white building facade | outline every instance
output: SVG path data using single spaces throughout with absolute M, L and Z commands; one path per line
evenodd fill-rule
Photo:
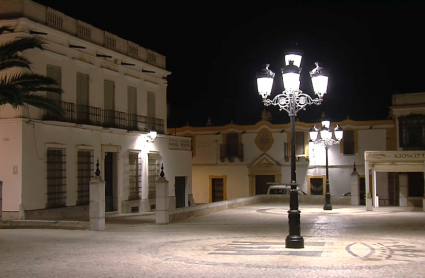
M 33 72 L 55 78 L 65 93 L 59 96 L 51 95 L 45 96 L 57 100 L 66 113 L 65 119 L 59 119 L 34 107 L 16 109 L 6 106 L 0 108 L 0 147 L 2 154 L 0 161 L 0 178 L 3 182 L 2 195 L 2 220 L 88 216 L 89 183 L 95 172 L 97 161 L 105 186 L 106 210 L 121 213 L 151 210 L 155 205 L 155 182 L 163 165 L 166 178 L 170 181 L 170 196 L 174 196 L 178 207 L 187 206 L 191 192 L 192 168 L 189 138 L 172 137 L 165 135 L 167 114 L 166 103 L 167 83 L 165 79 L 170 73 L 167 69 L 164 56 L 81 21 L 69 17 L 60 12 L 30 1 L 0 1 L 0 25 L 12 27 L 12 32 L 6 32 L 0 36 L 0 43 L 5 43 L 18 37 L 29 36 L 41 36 L 46 42 L 46 51 L 30 50 L 23 53 L 32 63 Z M 159 134 L 153 142 L 147 133 L 154 128 Z
M 290 124 L 273 124 L 265 119 L 254 125 L 236 125 L 197 127 L 186 127 L 168 130 L 173 134 L 192 138 L 193 160 L 193 195 L 196 203 L 204 203 L 251 196 L 259 194 L 265 194 L 271 182 L 289 184 L 291 171 L 290 164 Z M 351 182 L 353 171 L 358 176 L 356 200 L 351 202 L 357 204 L 364 204 L 365 192 L 364 152 L 368 150 L 385 151 L 394 149 L 396 145 L 394 120 L 372 121 L 355 121 L 348 119 L 340 122 L 332 122 L 332 128 L 338 124 L 344 129 L 344 137 L 339 145 L 332 146 L 329 150 L 329 168 L 330 191 L 333 196 L 340 196 L 351 191 Z M 325 195 L 326 183 L 325 151 L 324 147 L 309 142 L 309 132 L 313 125 L 320 126 L 320 123 L 305 123 L 296 121 L 296 171 L 298 187 L 310 195 Z M 382 186 L 386 186 L 388 179 L 387 174 L 379 174 L 377 178 Z M 383 199 L 388 199 L 386 195 L 382 192 Z

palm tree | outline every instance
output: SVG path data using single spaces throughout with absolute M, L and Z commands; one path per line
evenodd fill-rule
M 31 72 L 31 62 L 20 53 L 26 50 L 37 49 L 44 50 L 45 41 L 38 37 L 21 37 L 0 45 L 0 105 L 10 104 L 13 108 L 32 106 L 43 109 L 59 117 L 63 117 L 64 113 L 62 108 L 53 100 L 40 95 L 41 92 L 46 92 L 63 93 L 62 89 L 58 87 L 55 80 L 46 76 Z M 0 36 L 3 32 L 11 30 L 9 26 L 2 26 L 0 29 Z M 13 68 L 23 69 L 18 72 L 16 71 L 6 72 Z

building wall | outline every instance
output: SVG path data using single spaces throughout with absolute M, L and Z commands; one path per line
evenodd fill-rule
M 179 135 L 192 137 L 195 143 L 193 147 L 193 192 L 196 203 L 204 203 L 210 201 L 210 176 L 226 177 L 227 183 L 226 187 L 227 199 L 245 197 L 256 193 L 250 193 L 250 185 L 254 184 L 251 179 L 255 179 L 255 175 L 275 175 L 275 181 L 289 184 L 291 180 L 290 153 L 290 124 L 273 125 L 265 120 L 254 125 L 247 125 L 243 126 L 233 125 L 218 127 L 184 127 L 170 131 Z M 355 164 L 358 175 L 364 175 L 364 151 L 371 150 L 387 150 L 388 131 L 393 131 L 394 125 L 392 121 L 376 121 L 358 122 L 350 120 L 346 120 L 340 123 L 332 123 L 333 127 L 339 124 L 344 129 L 355 130 L 355 154 L 349 155 L 343 154 L 343 145 L 334 145 L 328 150 L 329 160 L 329 177 L 331 194 L 338 196 L 351 191 L 350 182 L 351 175 Z M 304 132 L 304 155 L 296 158 L 296 176 L 298 185 L 304 192 L 309 192 L 310 188 L 309 180 L 313 177 L 322 177 L 326 175 L 325 149 L 321 146 L 308 142 L 309 130 L 314 124 L 296 122 L 296 132 Z M 220 159 L 220 145 L 225 144 L 227 133 L 238 133 L 243 147 L 243 159 L 234 158 L 232 163 L 229 159 Z M 379 191 L 381 195 L 388 195 L 385 192 L 387 181 L 386 175 L 379 175 L 377 178 L 382 187 Z M 266 134 L 268 144 L 263 142 L 261 134 Z M 267 161 L 262 161 L 265 156 Z M 274 171 L 277 166 L 278 172 Z
M 142 186 L 141 199 L 148 199 L 148 154 L 155 154 L 163 165 L 166 178 L 169 182 L 169 194 L 175 196 L 175 177 L 186 177 L 185 202 L 187 206 L 192 190 L 192 177 L 191 152 L 184 146 L 170 147 L 169 136 L 159 134 L 154 142 L 146 142 L 147 131 L 152 127 L 146 125 L 147 130 L 137 131 L 129 131 L 123 128 L 106 128 L 101 125 L 76 124 L 72 121 L 42 120 L 45 112 L 34 107 L 14 109 L 7 105 L 0 108 L 0 127 L 2 156 L 0 160 L 0 177 L 3 182 L 3 211 L 8 211 L 7 219 L 17 219 L 19 209 L 28 211 L 46 209 L 47 193 L 46 179 L 47 175 L 46 152 L 49 147 L 66 148 L 66 206 L 73 207 L 77 204 L 77 149 L 93 149 L 95 164 L 98 157 L 103 178 L 104 150 L 112 147 L 116 151 L 117 167 L 116 175 L 118 203 L 117 210 L 121 212 L 123 202 L 129 198 L 129 153 L 136 151 L 141 156 Z M 164 121 L 162 134 L 166 129 L 167 109 L 166 100 L 167 82 L 164 78 L 171 73 L 165 69 L 165 57 L 155 52 L 56 11 L 30 1 L 1 1 L 0 6 L 0 26 L 12 26 L 14 32 L 5 32 L 0 37 L 0 45 L 18 37 L 31 36 L 30 31 L 38 31 L 46 42 L 44 52 L 38 49 L 25 51 L 23 55 L 31 61 L 33 73 L 46 75 L 47 65 L 61 68 L 61 87 L 64 92 L 61 97 L 61 101 L 76 104 L 77 88 L 76 79 L 77 73 L 89 74 L 89 106 L 104 109 L 104 80 L 113 81 L 115 86 L 115 111 L 128 113 L 127 86 L 135 87 L 137 91 L 137 115 L 147 117 L 148 107 L 147 95 L 149 91 L 155 95 L 155 118 Z M 49 14 L 53 14 L 61 24 L 57 25 L 49 21 Z M 173 137 L 181 142 L 188 138 Z M 85 30 L 92 35 L 88 36 L 80 30 Z M 107 41 L 114 41 L 115 45 L 108 45 Z M 11 74 L 10 70 L 1 74 Z

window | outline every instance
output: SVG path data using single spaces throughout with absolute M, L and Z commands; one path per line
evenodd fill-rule
M 84 123 L 89 121 L 89 75 L 80 73 L 77 73 L 76 83 L 77 93 L 76 97 L 76 101 L 77 109 L 76 107 L 77 115 L 77 121 L 80 122 L 84 122 Z
M 403 117 L 399 117 L 399 143 L 403 150 L 425 150 L 425 115 L 412 114 L 408 116 Z
M 355 145 L 354 134 L 354 130 L 344 130 L 343 133 L 343 154 L 349 154 L 347 155 L 355 154 Z
M 149 155 L 148 162 L 149 176 L 148 181 L 149 179 L 149 191 L 148 198 L 151 199 L 155 199 L 156 195 L 156 191 L 155 190 L 156 186 L 156 182 L 159 177 L 160 173 L 160 162 L 158 158 L 158 155 L 150 154 Z
M 238 157 L 239 155 L 239 143 L 238 145 L 239 139 L 239 135 L 236 133 L 228 133 L 230 134 L 226 134 L 226 156 L 229 157 Z
M 295 135 L 295 155 L 305 155 L 305 145 L 304 136 L 304 132 L 296 132 Z
M 113 126 L 115 125 L 115 85 L 113 81 L 105 80 L 104 83 L 104 120 L 103 122 L 108 125 Z
M 133 152 L 129 154 L 129 156 L 130 176 L 129 177 L 130 181 L 129 188 L 130 192 L 129 193 L 129 200 L 135 200 L 140 199 L 141 187 L 140 183 L 141 179 L 140 158 L 138 153 L 133 153 Z
M 59 88 L 61 88 L 61 68 L 56 66 L 48 65 L 47 64 L 46 72 L 46 76 L 51 78 L 57 82 Z M 46 97 L 53 100 L 60 101 L 61 99 L 61 95 L 60 93 L 48 92 L 47 93 Z
M 104 109 L 106 110 L 110 110 L 114 111 L 115 109 L 115 85 L 114 81 L 105 80 L 104 83 Z
M 323 195 L 324 179 L 322 178 L 310 178 L 310 194 L 313 195 Z
M 94 169 L 93 150 L 78 150 L 77 157 L 78 171 L 78 175 L 77 179 L 78 181 L 77 201 L 77 205 L 88 205 L 90 201 L 90 181 L 93 176 Z
M 66 206 L 66 196 L 67 192 L 66 183 L 66 150 L 59 148 L 48 148 L 47 151 L 46 164 L 47 162 L 47 201 L 46 208 L 53 208 L 62 207 Z
M 156 106 L 155 108 L 155 94 L 152 92 L 147 92 L 147 129 L 148 133 L 154 126 L 157 131 L 159 130 L 157 129 L 159 128 L 155 127 Z
M 408 178 L 408 196 L 411 197 L 424 197 L 424 173 L 422 172 L 409 172 L 408 174 L 407 172 Z

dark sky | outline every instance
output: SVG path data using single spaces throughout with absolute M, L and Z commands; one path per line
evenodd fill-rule
M 180 127 L 188 123 L 193 126 L 204 126 L 209 115 L 214 125 L 224 125 L 232 121 L 236 124 L 252 124 L 258 122 L 264 107 L 257 92 L 255 74 L 264 63 L 271 63 L 270 67 L 276 74 L 272 96 L 282 91 L 280 69 L 283 65 L 284 50 L 296 41 L 303 52 L 301 88 L 306 94 L 314 95 L 308 73 L 317 61 L 331 72 L 328 91 L 321 106 L 310 106 L 298 114 L 299 120 L 309 122 L 319 121 L 322 110 L 333 121 L 344 120 L 348 114 L 352 120 L 387 119 L 393 93 L 425 92 L 425 55 L 423 14 L 425 2 L 401 1 L 371 2 L 321 1 L 155 1 L 34 1 L 60 11 L 70 16 L 165 55 L 167 59 L 167 69 L 173 73 L 170 77 L 167 96 L 170 107 L 168 127 Z M 275 123 L 286 123 L 290 120 L 285 111 L 278 111 L 278 107 L 268 107 Z

